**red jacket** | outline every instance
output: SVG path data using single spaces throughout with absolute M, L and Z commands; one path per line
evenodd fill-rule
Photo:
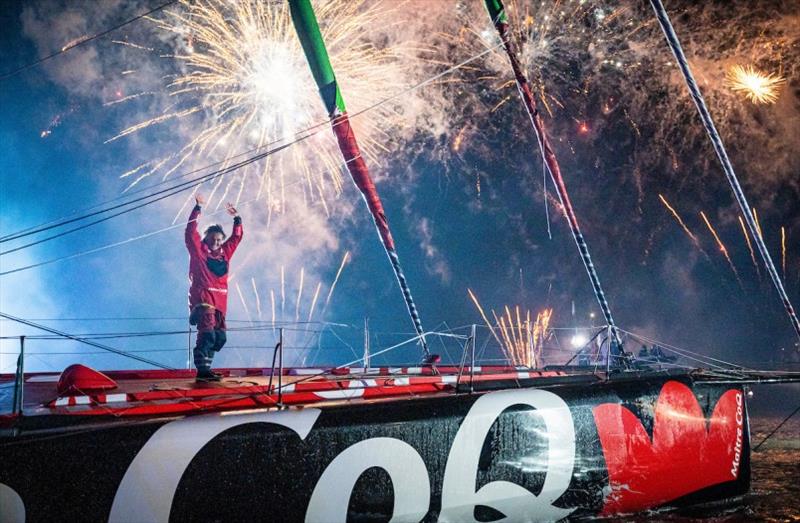
M 242 238 L 243 232 L 241 217 L 235 216 L 234 221 L 233 232 L 216 253 L 212 253 L 208 247 L 201 239 L 197 229 L 197 220 L 201 212 L 199 204 L 191 212 L 185 231 L 185 242 L 190 255 L 189 277 L 190 281 L 189 300 L 190 311 L 199 305 L 204 304 L 212 306 L 219 310 L 222 314 L 226 314 L 227 304 L 229 262 Z

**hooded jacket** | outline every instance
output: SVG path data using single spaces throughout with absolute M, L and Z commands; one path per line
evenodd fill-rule
M 201 208 L 198 204 L 191 212 L 185 231 L 185 243 L 190 255 L 189 278 L 190 282 L 189 297 L 189 307 L 191 312 L 195 307 L 204 305 L 214 307 L 224 315 L 227 309 L 228 277 L 229 263 L 243 235 L 242 219 L 238 216 L 234 217 L 234 224 L 232 234 L 221 246 L 216 253 L 212 253 L 209 248 L 202 240 L 197 230 L 197 220 L 201 212 Z

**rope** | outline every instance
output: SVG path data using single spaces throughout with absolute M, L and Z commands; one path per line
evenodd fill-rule
M 757 446 L 753 448 L 753 452 L 758 451 L 761 446 L 772 436 L 787 422 L 796 414 L 800 411 L 800 406 L 799 406 L 788 416 L 760 442 Z
M 0 80 L 4 80 L 35 66 L 71 50 L 77 47 L 107 35 L 123 27 L 148 16 L 177 2 L 177 0 L 171 0 L 135 17 L 121 23 L 111 28 L 95 34 L 87 38 L 83 38 L 73 44 L 65 46 L 60 50 L 37 60 L 0 75 Z
M 683 50 L 661 0 L 650 0 L 662 30 L 682 72 L 691 96 L 701 117 L 704 127 L 710 139 L 741 210 L 776 289 L 786 310 L 796 334 L 800 337 L 800 322 L 784 288 L 779 275 L 756 224 L 750 207 L 743 192 L 719 134 L 715 126 L 698 85 L 694 78 Z

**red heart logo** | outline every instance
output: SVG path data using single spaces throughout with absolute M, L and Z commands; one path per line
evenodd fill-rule
M 602 514 L 634 512 L 655 507 L 708 486 L 738 479 L 744 435 L 744 409 L 742 391 L 734 389 L 728 390 L 720 398 L 715 407 L 711 419 L 707 421 L 698 402 L 690 388 L 678 381 L 669 381 L 663 386 L 655 405 L 652 442 L 638 417 L 622 405 L 609 403 L 598 405 L 593 411 L 609 474 L 610 492 L 606 495 Z

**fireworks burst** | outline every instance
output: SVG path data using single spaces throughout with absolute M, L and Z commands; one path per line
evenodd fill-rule
M 514 313 L 509 306 L 504 306 L 504 312 L 498 316 L 495 310 L 490 310 L 494 319 L 494 323 L 490 322 L 483 308 L 474 293 L 469 288 L 467 292 L 490 331 L 499 344 L 506 358 L 515 366 L 524 366 L 530 368 L 538 368 L 542 362 L 541 357 L 543 344 L 549 335 L 549 327 L 553 309 L 546 309 L 536 314 L 535 319 L 530 310 L 522 312 L 518 305 L 513 308 Z
M 122 175 L 135 183 L 158 172 L 164 179 L 198 158 L 226 163 L 242 152 L 281 143 L 289 143 L 326 119 L 285 3 L 254 1 L 230 2 L 222 0 L 181 1 L 178 9 L 168 11 L 154 23 L 177 43 L 168 58 L 179 72 L 168 76 L 169 107 L 153 117 L 128 126 L 108 141 L 112 141 L 161 125 L 181 125 L 195 130 L 176 153 L 140 164 Z M 379 6 L 368 6 L 365 1 L 327 0 L 316 8 L 339 82 L 357 105 L 350 112 L 375 104 L 389 93 L 400 90 L 413 80 L 398 60 L 407 49 L 401 46 L 378 48 L 365 38 L 363 28 L 385 22 L 391 11 Z M 225 181 L 220 201 L 232 190 L 237 192 L 236 201 L 245 189 L 257 198 L 265 194 L 269 212 L 285 212 L 285 192 L 290 180 L 300 179 L 304 200 L 321 201 L 327 212 L 326 198 L 342 190 L 341 158 L 325 126 L 319 126 L 305 142 Z M 400 118 L 395 106 L 386 103 L 354 121 L 364 154 L 373 160 L 392 143 L 390 137 Z M 223 178 L 216 179 L 210 198 L 223 186 Z
M 543 0 L 535 2 L 504 0 L 512 38 L 546 121 L 547 129 L 564 169 L 582 172 L 590 162 L 596 172 L 619 172 L 612 186 L 626 184 L 632 175 L 640 196 L 663 189 L 662 178 L 646 174 L 673 170 L 682 191 L 705 182 L 716 162 L 708 154 L 706 132 L 693 118 L 696 111 L 678 74 L 663 35 L 647 4 L 632 2 Z M 682 3 L 679 35 L 692 60 L 718 127 L 730 149 L 742 153 L 748 163 L 770 162 L 773 175 L 765 184 L 789 179 L 797 170 L 791 141 L 776 140 L 775 135 L 790 136 L 796 134 L 797 104 L 773 118 L 763 119 L 744 98 L 729 90 L 724 79 L 732 64 L 752 62 L 793 79 L 799 68 L 796 23 L 798 8 L 774 4 L 755 16 L 743 1 L 721 7 L 707 3 Z M 517 104 L 506 103 L 507 96 L 517 97 L 507 61 L 499 49 L 482 63 L 461 72 L 463 84 L 483 87 L 472 92 L 453 83 L 464 108 L 456 128 L 469 121 L 485 135 L 498 134 L 527 125 L 526 116 Z M 473 53 L 476 48 L 492 48 L 498 41 L 481 3 L 459 2 L 456 18 L 460 27 L 444 35 L 442 47 L 458 58 Z M 480 135 L 470 140 L 472 148 L 480 147 Z M 721 17 L 730 17 L 732 23 L 719 25 Z M 507 148 L 519 147 L 517 140 L 510 140 Z M 797 98 L 796 93 L 786 89 L 784 95 Z M 570 165 L 570 152 L 580 163 Z M 748 20 L 735 18 L 747 14 Z
M 743 94 L 746 98 L 754 104 L 774 104 L 777 100 L 779 96 L 778 90 L 785 82 L 785 78 L 778 75 L 763 73 L 759 71 L 752 66 L 745 66 L 735 65 L 729 69 L 726 75 L 726 84 L 732 91 Z

